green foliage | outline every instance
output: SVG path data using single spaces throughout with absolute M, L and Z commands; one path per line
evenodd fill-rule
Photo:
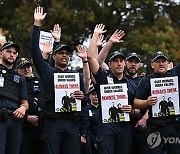
M 170 19 L 166 17 L 160 17 L 155 20 L 157 21 L 155 25 L 147 27 L 148 26 L 141 27 L 141 29 L 131 31 L 126 38 L 126 41 L 124 45 L 126 48 L 126 52 L 131 51 L 137 52 L 138 53 L 142 55 L 143 60 L 146 64 L 150 63 L 151 57 L 152 54 L 156 51 L 160 50 L 166 52 L 174 61 L 178 61 L 180 60 L 179 47 L 180 43 L 179 38 L 179 29 L 174 29 L 172 28 L 170 23 Z
M 97 23 L 104 23 L 108 31 L 105 35 L 106 41 L 116 29 L 121 29 L 126 32 L 125 43 L 113 47 L 112 51 L 121 48 L 127 53 L 130 52 L 137 52 L 141 54 L 144 62 L 149 63 L 153 52 L 160 50 L 165 52 L 177 63 L 180 59 L 180 40 L 179 36 L 180 32 L 179 27 L 179 20 L 180 16 L 179 9 L 180 6 L 170 0 L 162 0 L 158 1 L 154 0 L 123 0 L 125 1 L 117 0 L 27 0 L 0 0 L 0 18 L 1 16 L 0 27 L 5 31 L 3 31 L 7 38 L 7 40 L 13 40 L 18 43 L 19 43 L 22 49 L 22 56 L 30 57 L 29 46 L 33 22 L 33 16 L 34 8 L 39 5 L 43 6 L 46 13 L 48 13 L 45 20 L 43 21 L 42 30 L 47 31 L 53 28 L 53 25 L 57 23 L 62 27 L 62 35 L 61 42 L 70 45 L 73 49 L 78 43 L 82 43 L 92 35 L 94 28 Z

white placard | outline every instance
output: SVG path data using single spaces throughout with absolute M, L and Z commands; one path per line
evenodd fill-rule
M 125 83 L 121 84 L 112 84 L 100 85 L 101 96 L 101 100 L 102 116 L 102 121 L 103 123 L 120 122 L 125 121 L 129 121 L 129 114 L 122 111 L 122 106 L 124 105 L 128 105 L 128 99 L 127 88 L 127 84 Z
M 40 31 L 39 45 L 39 46 L 42 52 L 43 48 L 43 45 L 47 42 L 51 42 L 52 46 L 52 50 L 53 48 L 54 39 L 51 33 L 50 32 Z
M 152 117 L 158 117 L 167 116 L 176 115 L 180 114 L 179 105 L 179 94 L 178 77 L 166 77 L 162 78 L 156 78 L 150 79 L 151 85 L 151 95 L 153 96 L 157 96 L 157 102 L 156 104 L 152 106 Z
M 55 97 L 55 112 L 66 112 L 77 111 L 81 111 L 81 101 L 77 99 L 76 100 L 73 96 L 74 91 L 79 90 L 80 90 L 80 84 L 79 77 L 79 73 L 54 73 L 54 79 Z

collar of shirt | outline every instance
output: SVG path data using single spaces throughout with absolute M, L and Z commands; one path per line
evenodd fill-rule
M 153 76 L 158 78 L 163 77 L 171 77 L 172 75 L 171 71 L 170 70 L 164 73 L 165 74 L 153 73 Z
M 90 108 L 92 108 L 97 109 L 101 107 L 99 107 L 100 105 L 97 106 L 97 107 L 91 104 L 90 103 Z
M 69 72 L 72 71 L 67 68 L 64 70 L 62 70 L 56 67 L 53 68 L 59 72 Z
M 127 83 L 128 80 L 124 74 L 123 73 L 123 77 L 120 81 L 112 72 L 113 71 L 109 71 L 109 76 L 113 78 L 114 83 L 120 83 L 118 82 L 123 83 Z

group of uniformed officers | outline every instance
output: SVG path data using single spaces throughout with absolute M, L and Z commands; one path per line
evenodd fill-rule
M 20 48 L 18 44 L 11 42 L 7 42 L 1 47 L 0 58 L 0 154 L 79 154 L 142 154 L 146 153 L 161 154 L 180 154 L 180 142 L 168 142 L 168 138 L 180 139 L 180 107 L 179 96 L 180 74 L 180 66 L 179 62 L 175 67 L 170 67 L 169 59 L 165 53 L 161 51 L 155 52 L 152 56 L 151 66 L 154 72 L 150 75 L 138 74 L 141 62 L 141 58 L 138 53 L 132 52 L 126 56 L 120 51 L 113 52 L 108 56 L 109 51 L 113 45 L 123 42 L 124 31 L 118 29 L 114 32 L 99 53 L 99 48 L 103 43 L 103 34 L 106 32 L 104 24 L 96 24 L 88 49 L 79 44 L 76 48 L 77 54 L 82 60 L 83 64 L 83 76 L 79 72 L 80 87 L 71 94 L 73 101 L 77 100 L 81 100 L 81 111 L 73 111 L 64 104 L 66 110 L 62 112 L 56 112 L 55 108 L 56 94 L 55 96 L 54 74 L 73 73 L 79 73 L 68 68 L 68 63 L 73 52 L 69 46 L 60 44 L 61 30 L 58 24 L 55 24 L 52 34 L 54 38 L 53 50 L 52 55 L 49 49 L 50 44 L 46 43 L 42 52 L 39 47 L 40 31 L 40 27 L 47 14 L 43 12 L 43 8 L 39 6 L 34 10 L 34 24 L 32 32 L 30 47 L 33 62 L 27 58 L 20 58 Z M 173 107 L 168 115 L 163 116 L 159 113 L 157 117 L 153 115 L 153 108 L 160 100 L 156 94 L 161 92 L 161 90 L 152 93 L 152 79 L 161 80 L 170 78 L 176 81 L 176 90 L 164 94 L 163 99 L 167 95 L 172 95 L 171 100 L 175 100 Z M 118 105 L 113 102 L 108 112 L 109 121 L 105 123 L 102 120 L 103 115 L 101 95 L 101 85 L 117 85 L 125 84 L 127 87 L 127 104 L 121 105 L 121 99 L 119 99 Z M 120 113 L 129 114 L 130 120 L 126 121 L 117 120 Z M 108 64 L 104 63 L 107 56 L 108 58 Z M 36 72 L 32 71 L 35 65 Z

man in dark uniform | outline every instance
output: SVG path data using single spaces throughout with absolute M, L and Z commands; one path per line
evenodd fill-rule
M 29 106 L 28 104 L 27 97 L 26 83 L 24 77 L 23 77 L 18 73 L 12 69 L 20 50 L 20 47 L 16 44 L 12 42 L 7 42 L 2 46 L 1 51 L 2 58 L 0 66 L 0 153 L 3 154 L 19 154 L 20 145 L 21 141 L 21 133 L 22 135 L 21 128 L 21 119 L 24 117 L 25 113 Z
M 89 92 L 88 90 L 89 101 L 87 106 L 85 106 L 84 110 L 88 115 L 88 133 L 86 138 L 86 142 L 81 148 L 81 153 L 84 154 L 96 154 L 98 153 L 97 148 L 98 144 L 97 146 L 96 138 L 99 127 L 99 124 L 101 124 L 100 111 L 100 106 L 98 102 L 98 99 L 95 87 L 94 85 L 90 85 Z
M 140 67 L 141 59 L 140 55 L 134 52 L 131 53 L 129 53 L 126 58 L 125 61 L 126 59 L 126 64 L 125 69 L 126 73 L 126 77 L 134 82 L 137 87 L 142 78 L 138 75 L 138 71 Z
M 112 106 L 109 108 L 109 112 L 110 118 L 114 121 L 112 122 L 116 122 L 116 119 L 117 109 L 114 104 L 114 102 L 112 102 Z
M 118 51 L 111 53 L 109 57 L 109 62 L 110 72 L 108 72 L 100 68 L 97 59 L 95 58 L 96 46 L 97 40 L 100 34 L 101 34 L 107 31 L 105 29 L 104 31 L 104 26 L 103 24 L 99 24 L 95 27 L 93 36 L 89 46 L 88 53 L 88 61 L 90 68 L 90 69 L 95 77 L 97 83 L 98 89 L 98 100 L 101 104 L 100 99 L 100 85 L 107 84 L 115 84 L 126 83 L 128 88 L 128 105 L 123 105 L 122 108 L 123 112 L 130 114 L 132 114 L 133 109 L 131 105 L 133 102 L 135 94 L 135 89 L 134 85 L 123 75 L 125 64 L 125 58 L 122 52 Z M 99 153 L 108 154 L 116 154 L 118 153 L 129 154 L 131 150 L 131 140 L 132 130 L 129 122 L 119 122 L 113 123 L 102 123 L 100 127 L 102 127 L 101 128 L 97 137 L 99 144 L 100 142 Z M 112 47 L 113 43 L 112 42 L 108 42 Z
M 61 102 L 63 106 L 63 107 L 65 110 L 65 112 L 70 112 L 70 99 L 68 95 L 67 96 L 67 91 L 65 91 L 65 96 L 63 96 Z
M 154 69 L 154 73 L 150 75 L 143 78 L 140 83 L 136 93 L 136 97 L 134 102 L 135 106 L 135 107 L 143 109 L 144 108 L 149 108 L 149 113 L 148 126 L 151 132 L 158 132 L 162 134 L 165 138 L 170 137 L 180 138 L 180 123 L 179 125 L 180 120 L 179 119 L 180 117 L 176 115 L 176 116 L 156 117 L 152 118 L 152 105 L 155 105 L 157 102 L 157 96 L 151 95 L 151 88 L 150 79 L 153 78 L 158 78 L 169 77 L 178 76 L 178 84 L 180 84 L 179 82 L 180 68 L 180 64 L 178 64 L 173 68 L 171 70 L 167 71 L 168 63 L 168 58 L 164 52 L 159 51 L 155 53 L 154 52 L 152 59 L 151 67 Z M 177 143 L 171 143 L 167 142 L 167 144 L 163 143 L 156 147 L 151 149 L 151 153 L 171 153 L 176 154 L 180 153 L 180 145 Z M 152 142 L 147 140 L 147 141 L 151 143 Z M 161 141 L 163 142 L 163 138 Z
M 163 98 L 159 104 L 159 109 L 162 111 L 160 111 L 162 115 L 162 116 L 166 116 L 168 112 L 168 105 L 166 99 L 165 101 L 165 96 L 163 96 Z
M 90 105 L 88 106 L 89 116 L 89 135 L 91 146 L 92 154 L 97 154 L 98 150 L 97 152 L 97 145 L 98 147 L 96 140 L 98 129 L 100 127 L 98 127 L 101 122 L 100 113 L 100 106 L 98 100 L 97 93 L 95 87 L 92 85 L 91 85 L 89 90 L 88 95 L 90 99 Z
M 41 21 L 45 18 L 46 14 L 43 14 L 43 7 L 37 7 L 34 12 L 34 24 L 31 41 L 31 51 L 34 64 L 40 77 L 42 81 L 45 93 L 45 102 L 46 114 L 43 127 L 42 134 L 42 138 L 46 144 L 44 147 L 43 152 L 45 154 L 58 154 L 63 151 L 63 153 L 72 154 L 80 154 L 80 142 L 79 129 L 78 125 L 73 121 L 77 122 L 76 118 L 79 112 L 56 113 L 55 110 L 55 101 L 54 78 L 54 73 L 71 73 L 74 71 L 67 69 L 70 56 L 72 53 L 71 49 L 67 46 L 63 46 L 57 45 L 53 53 L 53 58 L 55 61 L 55 67 L 50 66 L 49 64 L 45 62 L 41 54 L 39 47 L 39 41 Z M 83 80 L 81 75 L 80 77 L 80 90 L 75 91 L 73 94 L 75 98 L 81 100 L 83 106 L 85 105 L 84 98 L 84 85 Z
M 134 109 L 134 112 L 139 114 L 135 114 L 135 116 L 131 116 L 131 124 L 133 128 L 132 129 L 132 152 L 130 153 L 137 154 L 144 154 L 144 153 L 148 154 L 148 147 L 146 143 L 145 132 L 146 134 L 146 122 L 148 117 L 148 113 L 145 112 L 147 112 L 145 108 L 145 110 Z M 125 69 L 126 73 L 126 77 L 134 83 L 136 87 L 138 86 L 142 78 L 138 74 L 138 70 L 140 67 L 141 59 L 140 55 L 134 52 L 130 53 L 129 53 L 126 58 L 126 64 Z
M 42 152 L 42 144 L 40 138 L 41 133 L 40 129 L 42 124 L 41 118 L 42 118 L 40 114 L 42 114 L 44 105 L 43 94 L 43 90 L 41 81 L 37 74 L 33 73 L 33 68 L 32 70 L 33 63 L 27 58 L 21 58 L 17 60 L 16 64 L 16 68 L 17 72 L 24 76 L 26 80 L 28 97 L 29 109 L 26 115 L 26 116 L 23 127 L 23 135 L 20 153 L 23 154 L 41 154 Z

